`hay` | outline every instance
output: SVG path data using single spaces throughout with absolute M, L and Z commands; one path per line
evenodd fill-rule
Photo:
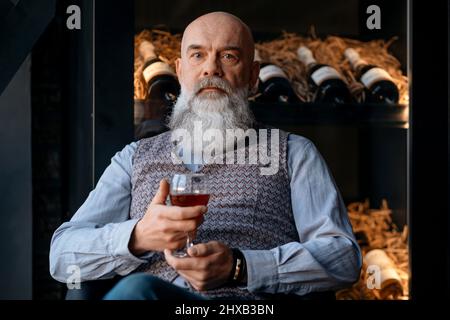
M 337 294 L 337 299 L 348 299 L 357 300 L 361 299 L 376 300 L 384 299 L 389 300 L 395 299 L 400 300 L 408 300 L 409 261 L 409 254 L 407 238 L 408 234 L 408 227 L 405 225 L 402 231 L 399 231 L 397 226 L 393 223 L 391 218 L 392 212 L 389 208 L 386 200 L 383 200 L 380 209 L 370 209 L 370 205 L 368 199 L 364 202 L 357 202 L 349 204 L 347 208 L 350 220 L 355 234 L 361 235 L 365 241 L 360 244 L 363 256 L 364 264 L 359 281 L 354 284 L 352 288 L 339 291 Z M 393 263 L 393 269 L 397 273 L 401 280 L 400 284 L 401 290 L 397 287 L 387 287 L 382 290 L 378 289 L 369 289 L 367 285 L 368 276 L 365 255 L 373 249 L 379 249 L 383 250 Z
M 293 33 L 284 32 L 280 38 L 271 41 L 256 43 L 256 47 L 259 51 L 263 61 L 272 63 L 282 68 L 288 76 L 296 93 L 301 101 L 311 102 L 313 95 L 308 90 L 305 74 L 305 68 L 295 55 L 299 45 L 304 45 L 311 49 L 318 62 L 328 64 L 337 69 L 343 76 L 356 100 L 361 103 L 364 99 L 363 85 L 356 81 L 348 61 L 344 57 L 344 50 L 348 47 L 355 48 L 366 61 L 385 69 L 392 77 L 399 90 L 400 96 L 399 103 L 407 105 L 409 100 L 408 95 L 408 78 L 402 74 L 400 62 L 387 50 L 396 39 L 394 36 L 390 41 L 378 40 L 363 42 L 358 40 L 333 36 L 329 36 L 322 40 L 315 36 L 313 29 L 310 37 L 303 37 Z M 135 99 L 146 99 L 146 85 L 142 75 L 142 59 L 137 52 L 137 48 L 143 39 L 153 42 L 160 59 L 168 63 L 175 69 L 175 61 L 180 55 L 181 35 L 155 29 L 151 30 L 145 30 L 135 36 L 135 46 L 134 81 L 135 89 L 134 95 Z

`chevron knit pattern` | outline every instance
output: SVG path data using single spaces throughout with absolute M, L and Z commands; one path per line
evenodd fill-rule
M 221 241 L 231 247 L 256 250 L 267 250 L 294 241 L 299 241 L 292 213 L 290 191 L 290 183 L 287 170 L 287 133 L 280 130 L 279 157 L 279 168 L 278 173 L 271 175 L 261 175 L 259 165 L 241 164 L 212 164 L 203 166 L 199 172 L 208 175 L 210 183 L 211 195 L 205 220 L 198 230 L 195 242 Z M 184 165 L 172 164 L 171 155 L 173 145 L 170 141 L 170 131 L 160 135 L 139 141 L 133 160 L 131 218 L 141 218 L 145 213 L 159 186 L 159 181 L 164 178 L 169 178 L 176 173 L 191 173 Z M 145 271 L 171 282 L 178 276 L 177 272 L 166 263 L 163 254 L 158 252 L 152 258 L 149 262 L 140 266 L 137 271 Z M 245 289 L 229 287 L 205 291 L 200 293 L 211 298 L 224 299 L 264 299 L 265 295 L 251 292 Z

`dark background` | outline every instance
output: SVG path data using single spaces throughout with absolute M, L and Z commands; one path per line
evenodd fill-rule
M 418 46 L 429 42 L 423 16 L 442 12 L 441 8 L 430 8 L 417 4 L 414 19 L 414 68 L 408 71 L 407 32 L 407 1 L 368 1 L 364 0 L 334 1 L 218 1 L 213 4 L 207 1 L 126 1 L 89 0 L 44 2 L 0 0 L 0 86 L 0 138 L 2 150 L 0 189 L 2 197 L 0 228 L 0 239 L 5 258 L 0 265 L 0 299 L 60 299 L 64 297 L 64 286 L 51 279 L 48 270 L 48 250 L 53 231 L 64 221 L 70 218 L 83 202 L 116 151 L 133 140 L 133 80 L 133 34 L 145 28 L 164 25 L 172 32 L 180 32 L 191 20 L 208 11 L 223 10 L 236 14 L 252 28 L 257 41 L 277 37 L 282 30 L 305 34 L 313 23 L 319 36 L 338 35 L 366 40 L 398 36 L 399 40 L 392 46 L 392 52 L 401 61 L 404 72 L 413 72 L 417 81 L 413 83 L 412 117 L 409 131 L 404 126 L 391 123 L 372 125 L 358 123 L 285 125 L 286 129 L 308 137 L 316 144 L 329 165 L 346 202 L 370 198 L 373 206 L 378 206 L 381 198 L 386 197 L 393 208 L 397 224 L 412 223 L 413 289 L 418 297 L 423 297 L 427 273 L 433 267 L 448 276 L 448 261 L 439 264 L 439 252 L 433 251 L 433 257 L 418 244 L 432 229 L 447 235 L 448 221 L 445 199 L 448 195 L 446 187 L 439 190 L 431 188 L 439 178 L 446 175 L 437 170 L 446 158 L 447 152 L 431 167 L 427 166 L 429 141 L 445 142 L 448 115 L 436 118 L 436 114 L 429 112 L 430 100 L 428 92 L 433 92 L 432 108 L 442 111 L 448 105 L 442 95 L 448 88 L 445 78 L 438 87 L 429 80 L 430 72 L 421 61 L 429 61 L 430 54 Z M 82 30 L 67 30 L 65 10 L 70 3 L 80 5 L 82 13 Z M 382 12 L 382 30 L 367 30 L 365 9 L 370 4 L 379 4 Z M 441 61 L 448 61 L 447 51 L 435 49 Z M 407 203 L 407 187 L 416 196 Z M 433 261 L 430 266 L 421 266 L 420 261 Z M 424 218 L 431 214 L 437 217 L 432 222 Z M 431 202 L 432 197 L 438 197 L 442 202 Z M 441 216 L 447 223 L 438 223 Z M 32 15 L 38 11 L 40 20 Z M 446 31 L 447 24 L 438 30 Z M 406 214 L 409 204 L 410 216 Z

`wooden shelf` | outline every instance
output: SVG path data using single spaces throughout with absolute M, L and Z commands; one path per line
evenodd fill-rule
M 408 107 L 404 105 L 356 104 L 347 104 L 341 105 L 312 103 L 292 104 L 251 102 L 250 106 L 255 115 L 256 119 L 260 122 L 270 125 L 333 125 L 356 126 L 374 126 L 404 128 L 408 127 Z

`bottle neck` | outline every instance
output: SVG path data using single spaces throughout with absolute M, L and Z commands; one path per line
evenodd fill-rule
M 259 53 L 259 50 L 255 49 L 254 54 L 254 61 L 256 61 L 260 63 L 261 65 L 262 61 L 262 60 Z
M 304 46 L 300 46 L 297 51 L 297 55 L 299 59 L 307 68 L 308 69 L 310 69 L 317 64 L 317 62 L 314 57 L 311 51 L 312 50 L 310 50 Z
M 368 62 L 360 57 L 359 53 L 355 50 L 351 48 L 349 48 L 345 50 L 344 54 L 345 56 L 348 60 L 352 68 L 352 69 L 357 71 L 368 65 Z
M 146 64 L 148 61 L 157 59 L 157 56 L 155 52 L 155 49 L 152 43 L 148 41 L 144 40 L 145 41 L 142 41 L 139 47 L 139 52 L 144 62 L 145 60 Z

